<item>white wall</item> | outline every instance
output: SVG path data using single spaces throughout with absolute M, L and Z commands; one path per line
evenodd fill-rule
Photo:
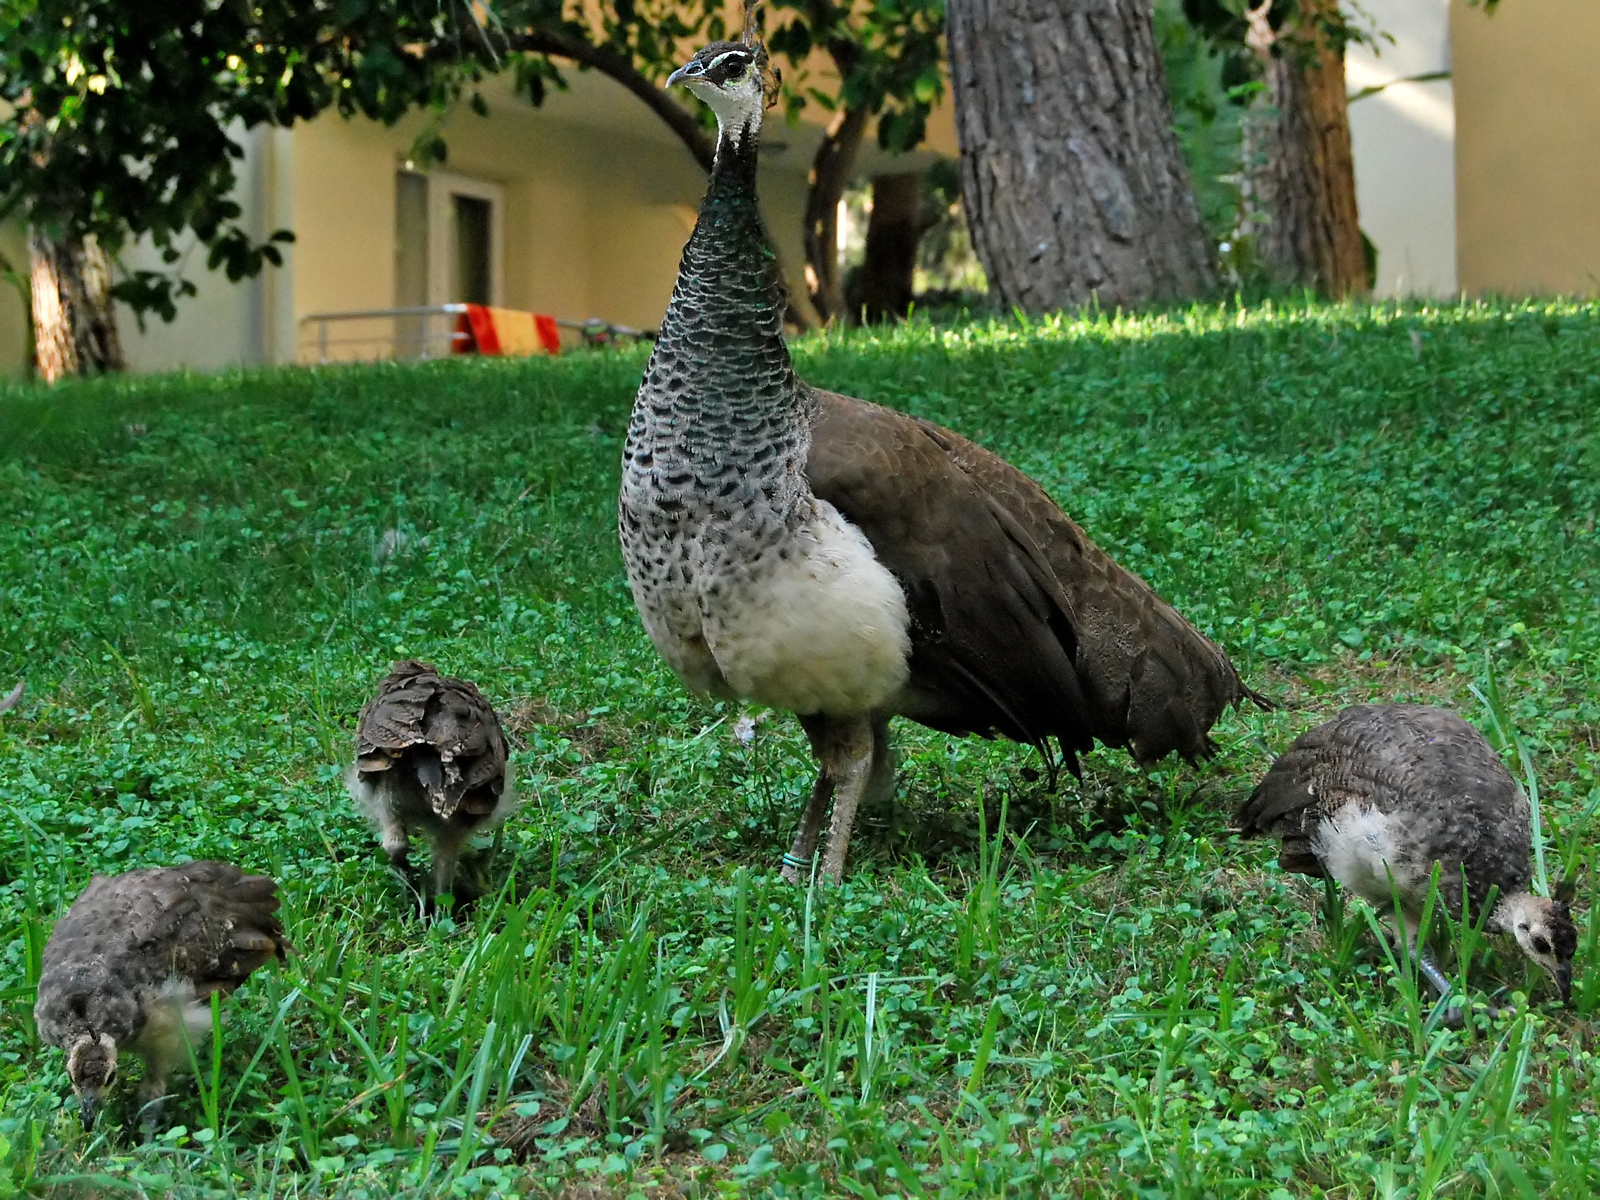
M 1378 50 L 1353 44 L 1346 53 L 1347 86 L 1351 96 L 1373 85 L 1391 85 L 1349 105 L 1361 226 L 1378 248 L 1377 296 L 1450 296 L 1456 294 L 1455 143 L 1454 97 L 1451 80 L 1399 83 L 1393 81 L 1450 69 L 1449 0 L 1361 0 L 1367 26 L 1380 33 Z

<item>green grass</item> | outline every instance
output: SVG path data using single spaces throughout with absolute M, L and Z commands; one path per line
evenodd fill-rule
M 739 709 L 692 700 L 660 664 L 633 616 L 614 540 L 614 482 L 640 355 L 119 380 L 0 394 L 0 690 L 26 674 L 26 701 L 0 720 L 0 1187 L 74 1195 L 361 1196 L 539 1193 L 645 1195 L 1584 1196 L 1600 1184 L 1600 1124 L 1592 1097 L 1600 928 L 1583 899 L 1573 1013 L 1508 948 L 1466 944 L 1475 996 L 1514 1010 L 1448 1030 L 1357 909 L 1276 868 L 1275 847 L 1229 834 L 1230 811 L 1293 735 L 1353 700 L 1424 698 L 1456 706 L 1538 773 L 1550 872 L 1596 878 L 1588 821 L 1600 801 L 1600 306 L 1210 309 L 1135 321 L 1008 323 L 811 339 L 796 350 L 810 380 L 917 412 L 974 436 L 1038 478 L 1104 545 L 1222 642 L 1255 685 L 1299 707 L 1225 718 L 1216 763 L 1137 772 L 1121 752 L 1091 755 L 1083 782 L 1046 794 L 1031 751 L 898 728 L 906 769 L 895 805 L 863 816 L 844 886 L 794 890 L 775 881 L 811 767 L 793 719 L 760 712 L 749 744 L 733 735 Z M 160 1137 L 141 1145 L 129 1082 L 91 1140 L 75 1127 L 60 1052 L 37 1046 L 28 1014 L 43 934 L 90 875 L 204 855 L 276 874 L 297 956 L 227 999 L 221 1055 L 198 1048 L 199 1082 L 179 1081 Z M 474 870 L 497 888 L 458 922 L 423 923 L 339 784 L 358 707 L 390 660 L 407 654 L 473 678 L 510 718 L 524 808 Z

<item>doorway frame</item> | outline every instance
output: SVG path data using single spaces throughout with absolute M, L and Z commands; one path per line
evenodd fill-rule
M 503 305 L 504 187 L 495 183 L 449 172 L 431 171 L 428 175 L 428 303 L 435 305 L 457 302 L 449 293 L 455 277 L 455 230 L 453 198 L 459 195 L 486 201 L 490 204 L 489 304 L 497 306 Z

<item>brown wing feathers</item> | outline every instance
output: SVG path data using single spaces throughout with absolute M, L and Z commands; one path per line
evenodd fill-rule
M 447 817 L 459 807 L 476 816 L 492 811 L 503 793 L 508 756 L 503 734 L 493 709 L 470 681 L 440 676 L 432 665 L 413 660 L 396 663 L 390 675 L 380 682 L 377 696 L 363 708 L 358 725 L 358 767 L 363 777 L 389 770 L 400 764 L 413 771 L 438 813 Z
M 1017 541 L 974 483 L 952 466 L 943 451 L 916 425 L 893 411 L 822 393 L 823 409 L 814 432 L 807 471 L 813 491 L 861 529 L 905 591 L 912 625 L 911 692 L 904 714 L 926 725 L 955 734 L 1003 735 L 1044 749 L 1052 737 L 1060 737 L 1067 755 L 1089 748 L 1086 704 L 1070 667 L 1071 627 L 1050 589 L 1041 587 L 1028 540 Z M 1067 639 L 1045 631 L 1055 626 Z
M 1318 797 L 1312 787 L 1312 775 L 1321 747 L 1317 738 L 1324 733 L 1325 727 L 1319 727 L 1301 736 L 1272 766 L 1241 807 L 1236 817 L 1236 825 L 1244 836 L 1281 836 L 1279 864 L 1282 869 L 1315 877 L 1323 877 L 1327 874 L 1311 848 L 1310 835 L 1306 830 L 1306 815 L 1318 807 Z
M 1214 752 L 1206 733 L 1226 707 L 1250 694 L 1221 650 L 1192 627 L 1142 581 L 1099 549 L 1032 479 L 980 446 L 927 422 L 917 422 L 961 470 L 979 484 L 990 504 L 1011 514 L 1016 525 L 1036 548 L 1046 576 L 1061 592 L 1076 633 L 1074 665 L 1088 695 L 1094 736 L 1111 745 L 1127 744 L 1141 764 L 1153 762 L 1176 750 L 1191 759 Z
M 193 981 L 202 990 L 233 991 L 254 970 L 275 957 L 282 961 L 289 947 L 276 911 L 279 906 L 276 881 L 265 875 L 248 876 L 231 863 L 202 860 L 177 867 L 128 873 L 107 882 L 118 890 L 129 914 L 128 936 L 170 963 L 170 969 Z
M 42 1012 L 116 1002 L 112 993 L 156 984 L 174 974 L 193 982 L 200 993 L 234 990 L 256 969 L 274 958 L 283 960 L 290 948 L 277 913 L 276 881 L 264 875 L 246 876 L 237 866 L 217 861 L 198 861 L 175 867 L 135 870 L 114 877 L 96 876 L 55 926 L 45 951 L 40 990 Z
M 1226 656 L 1135 577 L 1103 553 L 1032 480 L 996 456 L 939 426 L 848 397 L 820 391 L 821 414 L 813 434 L 808 474 L 813 490 L 859 527 L 906 591 L 912 622 L 912 700 L 903 714 L 947 733 L 999 734 L 1043 748 L 1053 737 L 1075 770 L 1075 756 L 1098 741 L 1129 748 L 1140 763 L 1151 763 L 1175 750 L 1191 760 L 1214 753 L 1207 731 L 1228 705 L 1250 696 Z

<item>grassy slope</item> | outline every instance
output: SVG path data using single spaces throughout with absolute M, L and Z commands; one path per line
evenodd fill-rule
M 1582 812 L 1600 796 L 1600 538 L 1600 308 L 1473 308 L 1459 310 L 1269 310 L 1123 323 L 987 326 L 808 342 L 798 358 L 812 381 L 915 411 L 977 437 L 1044 482 L 1096 538 L 1226 645 L 1254 683 L 1303 707 L 1224 719 L 1216 764 L 1139 774 L 1116 752 L 1092 755 L 1084 782 L 1046 795 L 1027 752 L 900 729 L 906 780 L 894 809 L 865 815 L 845 886 L 797 892 L 773 880 L 810 770 L 792 719 L 759 715 L 749 745 L 732 735 L 738 709 L 692 701 L 661 666 L 634 619 L 613 540 L 616 460 L 641 359 L 629 356 L 122 381 L 0 395 L 0 688 L 26 673 L 27 701 L 0 722 L 0 930 L 4 1025 L 0 1028 L 1 1182 L 70 1177 L 190 1194 L 377 1195 L 592 1185 L 584 1194 L 825 1193 L 1207 1195 L 1534 1194 L 1554 1184 L 1585 1195 L 1600 1173 L 1600 1129 L 1588 1091 L 1600 962 L 1585 911 L 1575 1014 L 1503 951 L 1472 977 L 1479 992 L 1533 992 L 1533 1007 L 1461 1034 L 1432 1028 L 1353 907 L 1318 915 L 1321 894 L 1227 832 L 1227 816 L 1277 749 L 1326 713 L 1360 698 L 1437 698 L 1488 724 L 1467 685 L 1486 682 L 1486 651 L 1541 774 L 1554 861 L 1592 871 Z M 205 854 L 276 872 L 299 957 L 237 993 L 217 1064 L 175 1095 L 158 1141 L 138 1146 L 131 1092 L 91 1143 L 69 1121 L 61 1056 L 32 1042 L 29 951 L 89 875 Z M 486 871 L 511 887 L 456 924 L 421 925 L 337 781 L 358 705 L 390 658 L 405 653 L 475 678 L 513 719 L 523 806 Z

